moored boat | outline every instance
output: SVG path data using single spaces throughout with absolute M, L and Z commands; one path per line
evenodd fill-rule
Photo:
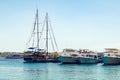
M 64 64 L 65 63 L 72 64 L 77 63 L 77 56 L 79 55 L 78 51 L 74 49 L 70 49 L 66 48 L 66 50 L 65 48 L 59 57 L 60 62 Z
M 119 49 L 113 48 L 106 48 L 104 54 L 103 58 L 102 59 L 104 64 L 111 65 L 120 64 L 120 53 Z
M 97 53 L 95 53 L 90 51 L 82 50 L 85 51 L 81 53 L 78 58 L 78 62 L 82 64 L 92 64 L 100 62 L 99 61 Z
M 51 26 L 49 27 L 48 28 L 48 23 L 49 25 L 48 20 L 49 22 L 48 17 L 48 13 L 46 13 L 45 22 L 44 21 L 45 29 L 44 26 L 42 28 L 40 33 L 39 28 L 39 22 L 38 15 L 38 11 L 37 9 L 35 19 L 34 26 L 31 36 L 31 37 L 28 43 L 32 42 L 30 43 L 31 47 L 27 48 L 30 50 L 25 51 L 24 54 L 24 61 L 29 62 L 51 62 L 49 61 L 53 62 L 57 62 L 57 55 L 55 55 L 50 52 L 49 53 L 48 45 L 49 47 L 48 40 L 50 37 L 51 41 L 50 41 L 52 45 L 54 51 L 53 52 L 53 53 L 58 51 L 58 48 L 56 43 L 55 38 L 52 31 L 53 31 Z M 42 41 L 42 36 L 44 39 L 44 41 Z M 43 42 L 45 42 L 45 44 L 43 47 Z M 42 45 L 40 45 L 40 40 L 41 42 Z M 57 51 L 54 50 L 57 48 Z M 46 29 L 45 31 L 43 30 Z M 44 32 L 46 33 L 43 33 Z M 55 39 L 52 39 L 53 38 Z

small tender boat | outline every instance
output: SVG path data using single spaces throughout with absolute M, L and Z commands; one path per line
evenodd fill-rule
M 70 49 L 66 48 L 66 50 L 65 48 L 59 57 L 60 62 L 63 63 L 77 63 L 77 56 L 79 55 L 78 51 L 74 49 Z
M 7 59 L 19 59 L 23 58 L 21 55 L 17 54 L 10 54 L 5 57 Z
M 120 50 L 115 48 L 106 48 L 104 54 L 103 59 L 102 57 L 103 63 L 109 65 L 107 64 L 111 65 L 120 64 L 120 51 L 119 53 Z

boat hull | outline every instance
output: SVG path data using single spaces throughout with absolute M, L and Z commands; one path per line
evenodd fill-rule
M 68 56 L 60 56 L 59 59 L 60 62 L 64 64 L 64 63 L 71 64 L 77 63 L 77 58 L 76 57 Z
M 116 64 L 120 64 L 120 58 L 114 57 L 109 57 L 107 56 L 102 58 L 104 64 L 112 65 L 113 63 L 113 65 Z
M 39 58 L 37 59 L 33 57 L 34 58 L 30 57 L 24 57 L 24 61 L 27 62 L 47 62 L 46 59 L 41 59 Z
M 92 64 L 100 62 L 96 59 L 87 57 L 78 57 L 78 62 L 84 64 Z
M 24 55 L 24 58 L 23 58 L 25 62 L 59 62 L 58 57 L 51 58 L 43 57 L 45 56 L 40 56 L 28 55 Z

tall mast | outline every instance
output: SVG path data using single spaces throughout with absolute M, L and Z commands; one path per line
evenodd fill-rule
M 37 21 L 36 19 L 37 27 L 37 47 L 39 50 L 39 23 L 38 12 L 38 8 L 37 10 L 36 17 Z
M 48 13 L 46 13 L 46 49 L 48 55 Z

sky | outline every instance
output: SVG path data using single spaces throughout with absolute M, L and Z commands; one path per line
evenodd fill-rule
M 0 0 L 0 52 L 21 52 L 25 51 L 26 47 L 26 43 L 28 42 L 31 32 L 33 28 L 34 21 L 36 10 L 37 8 L 39 11 L 39 20 L 41 24 L 43 23 L 45 16 L 45 15 L 47 11 L 52 25 L 59 50 L 60 51 L 65 48 L 82 49 L 88 49 L 98 51 L 104 50 L 102 49 L 107 48 L 119 48 L 120 50 L 120 36 L 119 38 L 120 30 L 120 0 Z

